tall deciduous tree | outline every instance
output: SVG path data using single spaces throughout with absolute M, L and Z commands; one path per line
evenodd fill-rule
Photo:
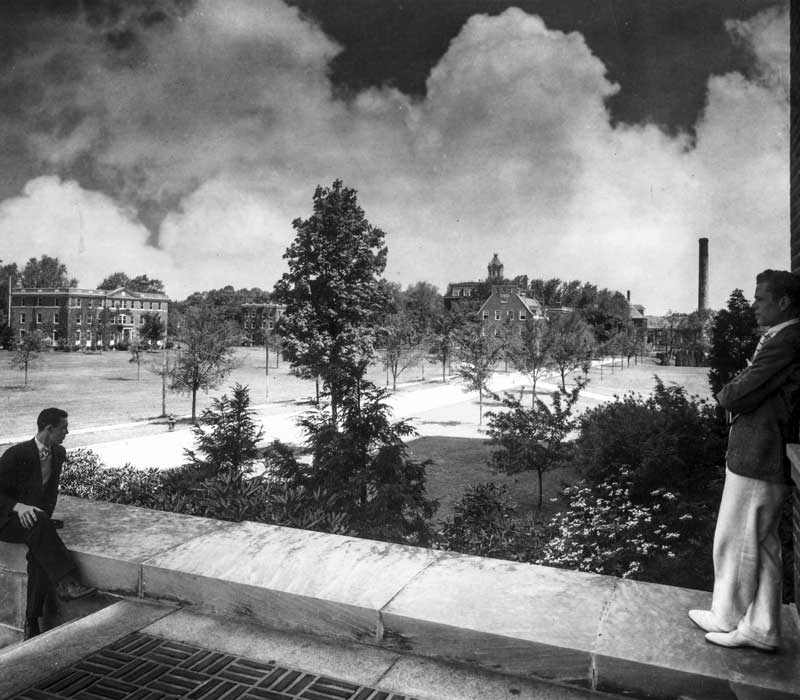
M 18 346 L 11 360 L 11 364 L 18 369 L 24 372 L 24 387 L 28 385 L 28 373 L 29 369 L 36 364 L 44 347 L 44 336 L 39 330 L 34 330 L 25 334 Z
M 123 272 L 114 272 L 97 285 L 97 289 L 104 290 L 114 290 L 120 288 L 125 287 L 129 284 L 130 280 L 129 276 Z
M 532 407 L 536 407 L 536 391 L 538 380 L 554 365 L 553 354 L 553 344 L 556 336 L 551 332 L 550 322 L 546 319 L 535 319 L 529 318 L 522 329 L 518 344 L 514 348 L 513 362 L 517 370 L 529 377 L 532 383 Z
M 392 389 L 395 390 L 398 376 L 417 363 L 424 354 L 417 328 L 404 309 L 395 313 L 388 315 L 379 333 L 382 360 L 385 368 L 392 378 Z
M 156 345 L 158 341 L 164 338 L 166 327 L 159 314 L 146 313 L 142 315 L 142 324 L 139 331 L 139 335 L 147 341 L 149 341 L 152 345 Z
M 58 258 L 46 255 L 42 255 L 39 259 L 29 258 L 22 273 L 22 286 L 29 288 L 44 288 L 77 287 L 77 279 L 68 277 L 67 266 L 60 262 Z
M 290 269 L 275 285 L 275 298 L 287 308 L 275 327 L 282 338 L 284 355 L 295 369 L 310 377 L 320 377 L 330 395 L 334 424 L 343 395 L 357 389 L 373 356 L 376 333 L 388 301 L 386 287 L 379 282 L 386 263 L 387 249 L 384 243 L 384 232 L 370 224 L 358 204 L 355 190 L 345 187 L 340 179 L 330 187 L 316 187 L 311 218 L 294 220 L 295 239 L 284 255 Z
M 729 297 L 726 309 L 718 312 L 711 330 L 711 346 L 709 354 L 709 363 L 711 367 L 708 377 L 712 392 L 716 394 L 737 373 L 747 365 L 747 360 L 752 356 L 758 341 L 758 328 L 754 312 L 741 289 L 735 289 Z
M 457 371 L 459 375 L 465 382 L 467 391 L 477 391 L 479 395 L 479 424 L 482 424 L 483 414 L 483 394 L 488 389 L 487 384 L 494 372 L 494 368 L 500 351 L 499 345 L 486 335 L 481 335 L 475 326 L 464 330 L 459 341 L 459 356 L 461 360 Z
M 466 321 L 465 315 L 457 307 L 453 310 L 446 311 L 433 319 L 430 343 L 430 355 L 442 364 L 442 381 L 446 382 L 446 370 L 458 346 L 458 337 Z
M 157 279 L 150 279 L 145 273 L 132 278 L 123 272 L 114 272 L 98 284 L 97 288 L 104 290 L 112 290 L 125 287 L 133 291 L 144 293 L 164 293 L 164 286 L 162 281 Z
M 538 479 L 538 508 L 542 507 L 542 482 L 544 473 L 560 465 L 567 449 L 565 439 L 577 424 L 572 411 L 586 382 L 579 377 L 575 386 L 569 393 L 553 392 L 552 397 L 552 408 L 539 398 L 535 399 L 536 407 L 525 409 L 517 400 L 507 394 L 502 402 L 507 410 L 488 413 L 490 445 L 496 448 L 492 455 L 491 462 L 496 468 L 511 474 L 527 471 L 536 471 Z
M 443 299 L 437 288 L 428 282 L 421 281 L 407 287 L 403 295 L 407 315 L 414 326 L 419 337 L 429 337 L 432 332 L 435 320 L 443 314 Z
M 192 421 L 196 421 L 196 397 L 198 390 L 208 390 L 217 387 L 236 365 L 233 349 L 237 335 L 231 324 L 221 321 L 217 312 L 208 306 L 196 306 L 186 310 L 179 323 L 178 339 L 181 347 L 176 358 L 168 369 L 168 375 L 171 389 L 178 392 L 191 394 L 192 400 Z
M 587 356 L 587 352 L 594 342 L 594 338 L 590 328 L 578 312 L 556 315 L 550 322 L 551 326 L 550 331 L 553 335 L 552 356 L 554 364 L 558 368 L 561 380 L 561 390 L 566 392 L 566 375 L 571 371 L 581 366 Z

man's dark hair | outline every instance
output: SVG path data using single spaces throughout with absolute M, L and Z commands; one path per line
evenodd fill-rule
M 37 427 L 40 432 L 48 426 L 58 427 L 62 419 L 65 419 L 69 416 L 67 412 L 58 408 L 53 407 L 42 410 L 37 419 Z
M 756 280 L 757 284 L 766 284 L 775 302 L 785 295 L 790 299 L 791 305 L 795 311 L 800 312 L 800 276 L 788 271 L 767 269 L 757 275 Z

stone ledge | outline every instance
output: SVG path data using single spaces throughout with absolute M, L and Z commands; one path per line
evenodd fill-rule
M 708 644 L 686 615 L 687 608 L 709 606 L 711 594 L 595 575 L 246 522 L 232 523 L 62 497 L 57 510 L 67 523 L 63 535 L 88 581 L 102 590 L 146 598 L 177 601 L 198 610 L 253 622 L 275 629 L 300 632 L 468 664 L 517 677 L 548 679 L 586 687 L 658 697 L 716 698 L 800 697 L 800 627 L 794 609 L 784 608 L 784 646 L 778 654 L 767 655 L 751 650 L 725 650 Z

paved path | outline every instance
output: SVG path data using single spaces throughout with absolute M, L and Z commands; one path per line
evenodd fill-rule
M 476 392 L 464 392 L 463 384 L 454 378 L 446 383 L 440 381 L 402 386 L 399 391 L 390 396 L 388 402 L 392 409 L 394 418 L 409 420 L 421 436 L 483 437 L 485 426 L 478 424 L 479 407 Z M 172 468 L 185 462 L 185 450 L 194 447 L 193 435 L 189 427 L 182 425 L 169 433 L 163 420 L 149 424 L 157 431 L 147 430 L 145 435 L 127 429 L 131 424 L 124 424 L 125 438 L 109 439 L 116 431 L 99 432 L 95 429 L 87 430 L 97 441 L 83 444 L 95 452 L 107 466 L 112 467 L 129 463 L 138 468 Z M 292 444 L 301 444 L 303 436 L 296 422 L 309 406 L 262 404 L 253 407 L 256 420 L 263 430 L 263 438 L 259 446 L 265 446 L 276 439 Z M 530 382 L 522 373 L 496 373 L 490 382 L 490 389 L 496 393 L 508 391 L 516 394 L 523 385 L 530 390 Z M 609 400 L 608 395 L 584 391 L 581 398 L 586 406 Z M 538 382 L 537 391 L 547 393 L 557 391 L 557 385 L 547 382 Z M 484 413 L 497 406 L 484 398 Z M 74 436 L 82 431 L 73 431 Z
M 117 467 L 129 463 L 138 468 L 172 468 L 185 462 L 185 450 L 194 447 L 193 434 L 187 422 L 179 422 L 174 431 L 168 431 L 166 418 L 124 422 L 100 426 L 71 429 L 66 445 L 70 449 L 85 447 L 95 452 L 106 466 Z M 394 419 L 409 420 L 421 436 L 484 437 L 485 426 L 478 423 L 479 409 L 477 392 L 465 392 L 462 382 L 453 376 L 445 384 L 440 380 L 431 380 L 423 384 L 413 383 L 398 386 L 398 390 L 389 397 Z M 304 438 L 296 423 L 298 418 L 310 408 L 306 403 L 264 403 L 253 407 L 256 420 L 263 430 L 263 438 L 259 446 L 265 446 L 276 439 L 292 444 L 300 444 Z M 495 373 L 490 383 L 490 389 L 496 393 L 508 392 L 517 394 L 523 386 L 530 392 L 530 380 L 520 373 Z M 609 400 L 609 395 L 584 390 L 581 395 L 581 404 L 586 406 Z M 0 437 L 0 453 L 9 445 L 28 439 L 31 435 Z M 540 380 L 537 386 L 538 393 L 549 393 L 557 390 L 556 384 Z M 484 412 L 496 409 L 498 405 L 484 397 Z

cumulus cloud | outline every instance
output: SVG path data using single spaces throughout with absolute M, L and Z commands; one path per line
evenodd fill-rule
M 81 282 L 90 287 L 99 283 L 110 273 L 124 269 L 146 271 L 150 277 L 165 278 L 172 274 L 173 266 L 168 254 L 147 245 L 148 230 L 105 194 L 86 190 L 73 181 L 63 181 L 57 176 L 43 176 L 29 181 L 21 196 L 0 202 L 0 238 L 3 242 L 3 255 L 6 262 L 17 261 L 23 265 L 30 257 L 38 257 L 40 253 L 55 254 L 66 266 L 71 275 L 79 274 Z
M 619 90 L 579 33 L 549 30 L 539 18 L 513 8 L 496 17 L 472 16 L 429 75 L 426 98 L 417 101 L 391 88 L 366 90 L 348 104 L 333 98 L 327 67 L 340 48 L 300 14 L 277 0 L 202 0 L 181 20 L 152 27 L 133 26 L 136 42 L 126 51 L 110 51 L 95 27 L 78 19 L 57 34 L 58 40 L 35 45 L 14 72 L 43 87 L 27 92 L 19 113 L 30 116 L 29 143 L 45 166 L 63 174 L 89 170 L 101 194 L 55 178 L 37 178 L 22 196 L 1 205 L 0 232 L 24 229 L 30 216 L 40 232 L 36 249 L 21 245 L 20 260 L 43 252 L 59 255 L 83 284 L 92 284 L 116 268 L 155 276 L 156 266 L 174 297 L 221 284 L 270 287 L 285 268 L 281 256 L 293 234 L 290 221 L 309 215 L 314 187 L 339 177 L 356 189 L 369 221 L 387 231 L 390 278 L 407 284 L 424 278 L 442 287 L 449 281 L 480 278 L 491 255 L 498 251 L 509 275 L 578 278 L 626 291 L 653 313 L 696 306 L 697 237 L 711 238 L 711 305 L 721 306 L 732 287 L 749 285 L 757 267 L 785 266 L 788 254 L 788 11 L 773 11 L 728 26 L 733 40 L 748 45 L 754 57 L 752 74 L 713 76 L 694 143 L 686 135 L 668 136 L 653 125 L 611 124 L 605 101 Z M 131 264 L 118 265 L 110 247 L 106 263 L 72 254 L 89 226 L 125 247 Z M 163 209 L 163 220 L 149 233 L 130 212 L 150 204 Z M 74 223 L 79 209 L 84 229 Z

